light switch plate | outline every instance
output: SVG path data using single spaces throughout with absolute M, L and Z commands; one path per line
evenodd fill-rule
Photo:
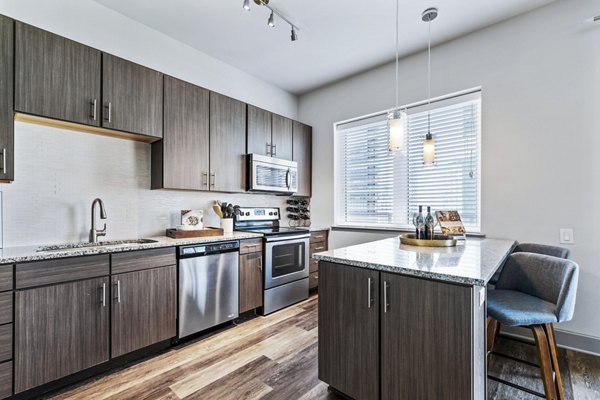
M 572 228 L 561 228 L 560 231 L 560 243 L 563 244 L 574 244 L 574 233 Z

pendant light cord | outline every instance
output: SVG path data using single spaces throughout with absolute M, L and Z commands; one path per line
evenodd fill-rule
M 428 133 L 429 135 L 430 131 L 430 114 L 431 110 L 430 106 L 431 102 L 431 18 L 429 18 L 428 23 Z
M 399 0 L 397 0 L 396 3 L 396 66 L 395 70 L 396 86 L 395 90 L 396 96 L 396 107 L 395 112 L 397 112 L 399 104 Z

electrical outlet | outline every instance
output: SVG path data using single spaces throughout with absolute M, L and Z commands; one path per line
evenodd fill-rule
M 572 228 L 561 228 L 560 231 L 560 243 L 563 244 L 574 244 L 574 233 Z

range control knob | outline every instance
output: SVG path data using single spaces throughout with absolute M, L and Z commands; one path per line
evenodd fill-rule
M 250 215 L 250 212 L 246 212 L 245 215 L 248 216 Z
M 273 212 L 269 212 L 269 215 L 272 216 L 273 214 Z

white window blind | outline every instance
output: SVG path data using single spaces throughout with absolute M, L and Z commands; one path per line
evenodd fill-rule
M 434 101 L 430 106 L 424 105 L 408 108 L 406 153 L 389 153 L 388 146 L 387 112 L 336 124 L 335 135 L 336 162 L 335 166 L 336 186 L 336 225 L 411 228 L 412 214 L 417 211 L 419 205 L 431 206 L 433 210 L 458 210 L 468 231 L 478 232 L 480 225 L 480 92 Z M 422 145 L 427 129 L 428 112 L 436 151 L 436 164 L 432 166 L 422 165 Z

